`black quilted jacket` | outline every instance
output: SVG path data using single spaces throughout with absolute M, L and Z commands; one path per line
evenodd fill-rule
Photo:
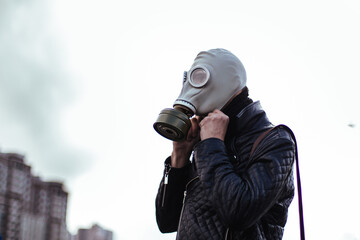
M 183 240 L 189 239 L 194 240 L 224 239 L 259 240 L 282 239 L 283 232 L 287 217 L 287 212 L 294 195 L 294 188 L 292 167 L 294 160 L 295 145 L 290 135 L 284 128 L 276 128 L 268 134 L 258 146 L 249 160 L 249 155 L 253 144 L 260 134 L 272 127 L 258 101 L 246 106 L 237 116 L 235 124 L 228 130 L 228 134 L 232 133 L 233 137 L 224 142 L 214 138 L 199 142 L 194 148 L 193 161 L 183 168 L 178 169 L 170 167 L 170 156 L 165 162 L 165 170 L 156 199 L 156 217 L 160 231 L 164 233 L 178 231 L 177 238 Z

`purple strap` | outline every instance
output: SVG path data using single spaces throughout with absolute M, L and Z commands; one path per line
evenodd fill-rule
M 298 194 L 298 205 L 299 213 L 300 233 L 300 238 L 301 240 L 305 240 L 305 239 L 304 218 L 303 213 L 302 192 L 301 187 L 300 170 L 298 156 L 297 144 L 295 136 L 291 129 L 285 125 L 279 125 L 276 127 L 284 127 L 291 135 L 295 143 L 295 149 L 296 169 L 297 180 Z
M 297 179 L 298 197 L 298 205 L 299 213 L 300 233 L 300 238 L 301 240 L 305 240 L 304 220 L 303 213 L 302 195 L 301 186 L 300 172 L 298 156 L 297 144 L 295 136 L 291 129 L 285 125 L 280 124 L 282 125 L 279 125 L 269 129 L 258 137 L 253 145 L 252 150 L 251 148 L 250 158 L 258 145 L 266 136 L 266 135 L 274 129 L 278 127 L 282 127 L 289 132 L 294 141 L 295 145 L 295 150 L 296 170 Z

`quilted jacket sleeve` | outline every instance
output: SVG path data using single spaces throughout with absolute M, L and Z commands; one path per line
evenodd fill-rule
M 229 160 L 224 142 L 214 138 L 205 140 L 197 144 L 194 152 L 196 163 L 200 177 L 200 181 L 207 195 L 217 211 L 220 217 L 227 226 L 237 230 L 242 230 L 247 228 L 257 222 L 274 204 L 278 199 L 284 186 L 286 179 L 291 171 L 294 158 L 294 152 L 295 146 L 290 136 L 284 132 L 274 131 L 261 142 L 256 150 L 250 165 L 244 174 L 238 175 Z
M 189 164 L 182 168 L 170 168 L 170 156 L 165 162 L 165 166 L 164 175 L 160 183 L 159 189 L 156 198 L 156 218 L 159 229 L 162 233 L 176 232 L 180 216 L 185 187 L 186 183 L 186 175 L 187 171 L 191 164 Z M 167 184 L 165 184 L 165 175 L 168 174 Z

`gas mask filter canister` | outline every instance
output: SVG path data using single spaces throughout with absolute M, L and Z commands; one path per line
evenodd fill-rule
M 174 109 L 168 108 L 162 110 L 158 117 L 157 121 L 154 124 L 154 128 L 158 133 L 164 137 L 174 141 L 180 141 L 185 139 L 189 130 L 191 126 L 191 122 L 189 118 L 194 115 L 194 112 L 188 108 L 184 106 L 176 105 Z M 194 68 L 189 71 L 190 73 L 189 83 L 194 87 L 197 88 L 204 86 L 209 79 L 210 75 L 209 71 L 205 67 L 201 67 L 197 66 L 199 67 Z M 187 72 L 185 71 L 183 77 L 184 83 L 187 79 Z

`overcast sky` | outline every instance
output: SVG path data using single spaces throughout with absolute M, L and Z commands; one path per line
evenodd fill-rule
M 161 234 L 156 227 L 154 201 L 163 169 L 163 161 L 171 152 L 171 142 L 161 137 L 153 130 L 152 125 L 161 109 L 170 107 L 180 92 L 183 71 L 189 69 L 197 52 L 214 48 L 226 48 L 239 57 L 247 70 L 250 97 L 260 101 L 274 124 L 285 123 L 293 129 L 298 139 L 307 239 L 360 239 L 359 219 L 360 209 L 358 149 L 360 141 L 359 81 L 360 49 L 360 4 L 355 0 L 329 1 L 188 1 L 174 1 L 56 0 L 0 0 L 0 151 L 23 153 L 34 174 L 46 180 L 58 180 L 64 182 L 69 193 L 68 227 L 74 234 L 78 227 L 87 227 L 96 222 L 105 228 L 113 230 L 117 239 L 174 239 L 174 234 Z M 295 199 L 291 206 L 284 239 L 299 239 L 297 204 Z

